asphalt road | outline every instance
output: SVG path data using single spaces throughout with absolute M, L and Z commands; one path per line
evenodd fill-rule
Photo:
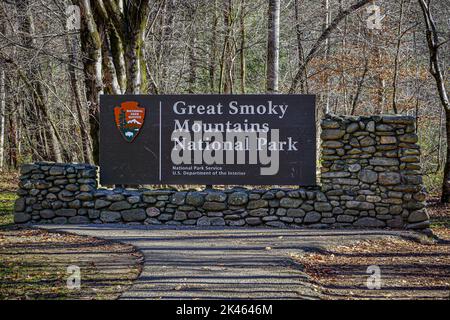
M 108 239 L 128 243 L 136 247 L 144 254 L 145 260 L 142 273 L 130 288 L 122 294 L 121 299 L 320 299 L 320 288 L 314 285 L 302 271 L 301 266 L 291 259 L 292 254 L 298 255 L 308 251 L 318 250 L 328 245 L 349 243 L 357 240 L 379 238 L 389 236 L 397 236 L 414 237 L 413 233 L 398 231 L 376 230 L 327 230 L 305 229 L 220 228 L 185 228 L 98 224 L 97 225 L 43 225 L 39 227 Z

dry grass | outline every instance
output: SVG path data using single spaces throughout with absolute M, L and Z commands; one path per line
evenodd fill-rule
M 380 240 L 362 241 L 345 246 L 344 245 L 331 247 L 322 252 L 293 257 L 303 265 L 306 273 L 319 285 L 323 288 L 323 295 L 325 299 L 450 299 L 450 229 L 446 227 L 437 227 L 433 230 L 440 240 L 421 244 L 413 241 L 400 239 L 394 237 Z M 377 265 L 381 272 L 381 289 L 371 290 L 367 288 L 367 279 L 373 273 L 368 273 L 367 267 Z
M 0 230 L 0 299 L 115 299 L 125 290 L 140 273 L 142 257 L 132 246 L 105 241 L 88 237 L 49 232 L 43 230 L 14 228 L 9 227 Z M 72 265 L 80 267 L 81 281 L 80 289 L 68 289 L 67 280 L 70 274 L 66 269 Z

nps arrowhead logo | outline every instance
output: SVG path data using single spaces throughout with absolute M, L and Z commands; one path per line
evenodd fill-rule
M 145 114 L 145 108 L 139 107 L 138 102 L 132 101 L 127 101 L 122 103 L 121 103 L 120 107 L 115 107 L 114 112 L 116 125 L 123 137 L 127 142 L 131 142 L 135 139 L 139 132 L 144 122 Z

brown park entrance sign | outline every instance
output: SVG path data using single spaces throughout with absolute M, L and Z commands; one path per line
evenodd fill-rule
M 100 182 L 105 185 L 114 184 L 168 184 L 297 185 L 316 185 L 316 139 L 315 116 L 315 96 L 311 95 L 102 95 L 100 99 Z

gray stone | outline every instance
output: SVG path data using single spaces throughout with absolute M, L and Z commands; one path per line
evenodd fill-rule
M 404 156 L 400 158 L 401 163 L 402 162 L 409 163 L 413 163 L 417 162 L 418 163 L 420 162 L 420 158 L 417 156 Z
M 69 184 L 65 186 L 65 189 L 69 191 L 74 192 L 79 190 L 79 186 L 75 184 Z
M 354 216 L 350 215 L 338 215 L 337 218 L 337 222 L 348 223 L 349 223 L 353 222 L 354 218 Z
M 262 199 L 269 200 L 275 199 L 275 194 L 273 192 L 269 191 L 265 193 L 262 197 Z
M 350 166 L 349 164 L 348 171 L 352 173 L 353 173 L 357 172 L 361 170 L 361 165 L 359 164 L 351 164 Z
M 140 221 L 144 221 L 147 217 L 145 210 L 140 208 L 135 208 L 137 209 L 131 209 L 122 211 L 121 213 L 122 219 L 126 222 Z
M 359 219 L 353 224 L 353 225 L 357 227 L 375 227 L 375 228 L 379 227 L 383 227 L 386 225 L 385 222 L 382 221 L 374 218 L 368 217 L 364 217 Z
M 157 202 L 157 198 L 153 197 L 155 196 L 143 195 L 143 202 L 152 204 Z
M 14 207 L 14 211 L 16 212 L 20 212 L 25 211 L 26 204 L 25 202 L 25 198 L 19 197 L 21 198 L 16 199 Z
M 225 201 L 227 196 L 224 192 L 220 192 L 214 191 L 213 192 L 209 192 L 205 197 L 206 201 L 210 201 L 221 202 Z
M 140 202 L 140 196 L 136 196 L 138 195 L 134 196 L 131 196 L 127 198 L 127 201 L 131 204 L 135 204 Z
M 341 138 L 345 135 L 345 131 L 344 130 L 334 129 L 326 129 L 322 131 L 321 135 L 321 139 L 326 140 L 336 140 Z
M 299 207 L 302 209 L 306 212 L 313 211 L 314 209 L 315 208 L 311 205 L 306 203 L 304 203 Z
M 403 224 L 403 219 L 399 216 L 398 216 L 394 218 L 386 221 L 388 227 L 393 228 L 403 228 L 404 222 Z
M 334 178 L 333 181 L 333 183 L 337 184 L 348 185 L 353 185 L 355 186 L 359 184 L 359 180 L 358 179 L 344 178 Z
M 237 206 L 244 205 L 248 202 L 248 194 L 245 192 L 234 192 L 228 196 L 228 202 L 229 204 Z
M 408 222 L 413 223 L 420 222 L 424 221 L 429 220 L 429 216 L 427 212 L 424 210 L 415 210 L 417 211 L 412 211 L 408 217 Z
M 376 130 L 378 131 L 385 132 L 389 131 L 393 131 L 393 127 L 389 125 L 385 124 L 380 124 L 376 126 Z
M 50 219 L 55 217 L 55 212 L 53 210 L 49 209 L 44 209 L 46 210 L 41 210 L 40 212 L 40 216 L 44 219 Z
M 176 211 L 174 215 L 174 220 L 178 221 L 182 221 L 187 219 L 187 215 L 186 212 L 180 211 Z
M 210 217 L 223 217 L 223 212 L 217 211 L 210 211 L 212 212 L 207 212 L 207 216 Z
M 245 224 L 245 220 L 243 219 L 239 219 L 241 220 L 232 220 L 227 222 L 229 226 L 244 226 Z
M 311 211 L 313 212 L 308 212 L 304 218 L 304 223 L 314 223 L 320 221 L 321 217 L 321 214 L 317 212 Z
M 324 202 L 315 202 L 314 205 L 314 209 L 319 212 L 330 211 L 332 210 L 332 207 L 330 203 Z
M 328 148 L 335 149 L 343 147 L 345 145 L 342 142 L 338 141 L 324 141 L 322 144 L 323 148 Z
M 30 219 L 31 221 L 31 215 L 23 212 L 16 212 L 14 215 L 14 222 L 17 223 L 24 223 L 29 221 Z
M 79 200 L 85 201 L 89 201 L 93 200 L 93 196 L 92 193 L 84 192 L 77 194 L 75 198 Z
M 205 216 L 202 217 L 197 220 L 197 226 L 210 226 L 211 224 L 210 218 L 209 218 Z
M 326 172 L 321 174 L 322 178 L 335 178 L 348 177 L 352 175 L 350 174 L 352 173 L 343 171 L 339 172 L 339 171 L 337 172 Z
M 223 218 L 219 217 L 212 217 L 214 218 L 210 218 L 210 222 L 212 226 L 225 226 L 225 220 Z
M 260 225 L 262 222 L 260 218 L 256 217 L 248 217 L 250 218 L 246 218 L 245 220 L 248 225 Z
M 300 199 L 291 198 L 287 197 L 289 198 L 282 198 L 280 201 L 280 206 L 286 208 L 297 208 L 304 202 Z
M 39 168 L 39 166 L 34 164 L 25 164 L 21 166 L 20 171 L 21 175 L 25 175 L 32 172 L 34 170 L 40 169 Z
M 100 211 L 98 210 L 92 209 L 88 209 L 88 217 L 91 219 L 98 219 L 100 216 Z
M 279 219 L 279 218 L 280 217 L 271 215 L 269 216 L 262 217 L 262 219 L 264 222 L 271 221 L 275 221 Z
M 120 212 L 112 211 L 102 211 L 100 215 L 100 220 L 105 223 L 113 223 L 120 222 L 121 220 L 121 216 Z
M 393 136 L 381 136 L 380 139 L 380 144 L 396 144 L 397 142 L 397 138 Z
M 299 208 L 291 208 L 287 210 L 287 216 L 290 217 L 301 217 L 305 216 L 305 211 Z
M 80 200 L 74 200 L 68 203 L 68 207 L 73 209 L 77 209 L 81 208 L 81 204 Z
M 160 215 L 160 210 L 157 208 L 153 207 L 149 207 L 146 209 L 146 213 L 148 217 L 156 217 Z
M 399 165 L 399 161 L 398 159 L 388 158 L 384 158 L 376 157 L 374 158 L 369 160 L 369 163 L 374 166 L 397 166 Z
M 364 170 L 366 169 L 359 171 L 358 177 L 360 180 L 366 183 L 372 183 L 376 182 L 378 178 L 378 174 L 374 171 L 370 170 Z
M 57 216 L 69 217 L 76 216 L 77 212 L 77 210 L 76 209 L 72 209 L 62 208 L 55 211 L 56 216 Z
M 284 222 L 290 223 L 294 221 L 294 218 L 293 217 L 289 217 L 285 216 L 287 217 L 280 217 L 280 220 Z
M 268 221 L 270 222 L 265 222 L 265 225 L 272 227 L 279 228 L 285 228 L 286 226 L 286 224 L 280 221 Z
M 52 166 L 49 171 L 49 174 L 52 176 L 57 176 L 64 175 L 64 173 L 65 171 L 63 166 Z
M 376 141 L 372 138 L 368 136 L 364 137 L 364 138 L 360 140 L 360 146 L 365 147 L 372 146 L 376 144 Z
M 202 215 L 202 213 L 198 211 L 190 211 L 192 212 L 188 212 L 187 215 L 189 219 L 196 219 L 201 217 Z
M 418 139 L 418 136 L 416 134 L 410 133 L 412 134 L 406 134 L 399 136 L 399 140 L 402 142 L 407 143 L 417 143 Z
M 68 221 L 69 224 L 86 224 L 90 223 L 90 219 L 88 217 L 84 216 L 74 216 L 69 218 Z
M 112 202 L 101 199 L 97 199 L 95 202 L 95 209 L 99 209 L 104 208 L 110 205 L 111 203 Z
M 335 129 L 340 127 L 340 124 L 336 121 L 334 121 L 330 119 L 323 119 L 321 123 L 321 127 L 325 129 Z
M 205 202 L 203 205 L 203 209 L 207 210 L 208 211 L 218 211 L 225 210 L 226 208 L 226 204 L 222 202 Z
M 111 194 L 107 194 L 106 199 L 106 200 L 111 201 L 121 201 L 125 199 L 125 198 L 122 194 L 118 194 L 115 193 Z
M 261 195 L 256 193 L 250 193 L 249 196 L 249 200 L 257 200 L 261 198 Z
M 381 201 L 382 200 L 380 196 L 368 195 L 366 197 L 366 201 L 374 203 L 377 203 Z
M 182 205 L 185 204 L 186 192 L 177 192 L 173 194 L 171 198 L 171 203 L 178 205 Z
M 186 204 L 196 207 L 200 207 L 202 206 L 204 202 L 204 198 L 202 194 L 198 192 L 189 192 L 186 197 Z
M 253 200 L 249 201 L 247 205 L 247 209 L 255 209 L 268 207 L 268 201 L 266 200 L 260 199 L 258 200 Z
M 412 229 L 416 230 L 421 229 L 425 229 L 429 228 L 430 224 L 430 221 L 423 221 L 421 222 L 408 224 L 406 227 L 408 229 Z
M 157 218 L 161 221 L 168 221 L 173 219 L 173 215 L 172 214 L 164 213 L 163 213 Z
M 58 199 L 62 201 L 70 201 L 74 200 L 74 193 L 67 190 L 62 190 L 62 191 L 58 193 Z
M 350 124 L 349 124 L 346 129 L 346 130 L 348 133 L 352 133 L 358 130 L 359 128 L 359 124 L 355 122 Z
M 249 215 L 252 216 L 258 217 L 267 216 L 269 213 L 269 209 L 265 208 L 260 208 L 252 210 L 249 211 Z
M 66 224 L 68 220 L 67 219 L 66 217 L 56 217 L 52 219 L 52 222 L 56 224 Z
M 395 185 L 400 183 L 401 181 L 401 176 L 399 173 L 395 172 L 381 172 L 379 175 L 378 179 L 378 183 L 382 185 Z
M 147 218 L 144 222 L 144 224 L 151 225 L 160 225 L 163 223 L 158 220 L 154 218 Z
M 119 211 L 129 209 L 131 208 L 131 204 L 126 201 L 118 201 L 120 202 L 115 202 L 110 205 L 108 209 L 112 211 Z

